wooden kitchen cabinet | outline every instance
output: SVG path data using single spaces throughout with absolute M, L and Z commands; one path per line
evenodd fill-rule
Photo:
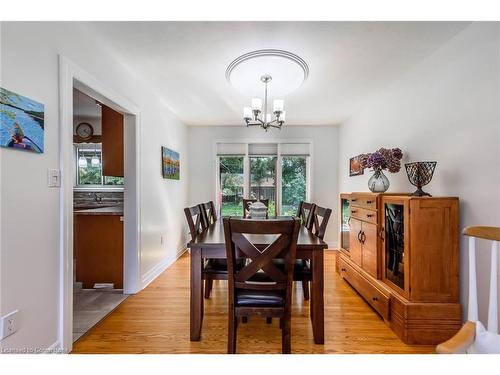
M 82 287 L 86 289 L 93 288 L 95 283 L 113 283 L 115 289 L 123 289 L 123 265 L 124 257 L 123 222 L 120 215 L 98 215 L 80 214 L 76 211 L 74 217 L 74 253 L 76 272 L 76 282 L 82 282 Z
M 102 104 L 101 110 L 102 118 L 102 170 L 103 176 L 107 176 L 124 177 L 124 116 L 120 113 Z

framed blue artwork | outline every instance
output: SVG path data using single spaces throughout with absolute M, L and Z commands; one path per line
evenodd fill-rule
M 33 100 L 0 87 L 0 147 L 11 148 L 38 153 L 43 153 L 44 149 L 44 105 Z

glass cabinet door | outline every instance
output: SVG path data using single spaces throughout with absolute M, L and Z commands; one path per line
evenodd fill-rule
M 385 247 L 384 252 L 385 268 L 384 272 L 385 278 L 404 291 L 405 289 L 405 269 L 404 265 L 405 253 L 405 244 L 404 237 L 405 233 L 404 229 L 405 225 L 405 214 L 404 216 L 405 208 L 404 203 L 393 203 L 385 202 L 384 207 L 384 216 L 385 238 L 384 236 Z
M 350 234 L 350 227 L 349 223 L 350 219 L 350 203 L 348 198 L 342 198 L 341 201 L 341 248 L 349 252 L 350 248 L 349 238 Z

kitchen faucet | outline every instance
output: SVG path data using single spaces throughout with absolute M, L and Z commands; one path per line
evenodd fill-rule
M 97 194 L 96 192 L 92 192 L 94 193 L 89 193 L 89 197 L 93 196 L 94 197 L 94 201 L 99 203 L 102 202 L 103 197 L 102 196 Z

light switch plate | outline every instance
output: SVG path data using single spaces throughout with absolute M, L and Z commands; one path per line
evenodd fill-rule
M 48 169 L 48 186 L 51 187 L 60 187 L 61 185 L 61 180 L 60 182 L 61 176 L 61 174 L 59 169 Z
M 4 316 L 0 319 L 0 341 L 16 332 L 18 329 L 18 310 L 14 310 L 14 311 Z

